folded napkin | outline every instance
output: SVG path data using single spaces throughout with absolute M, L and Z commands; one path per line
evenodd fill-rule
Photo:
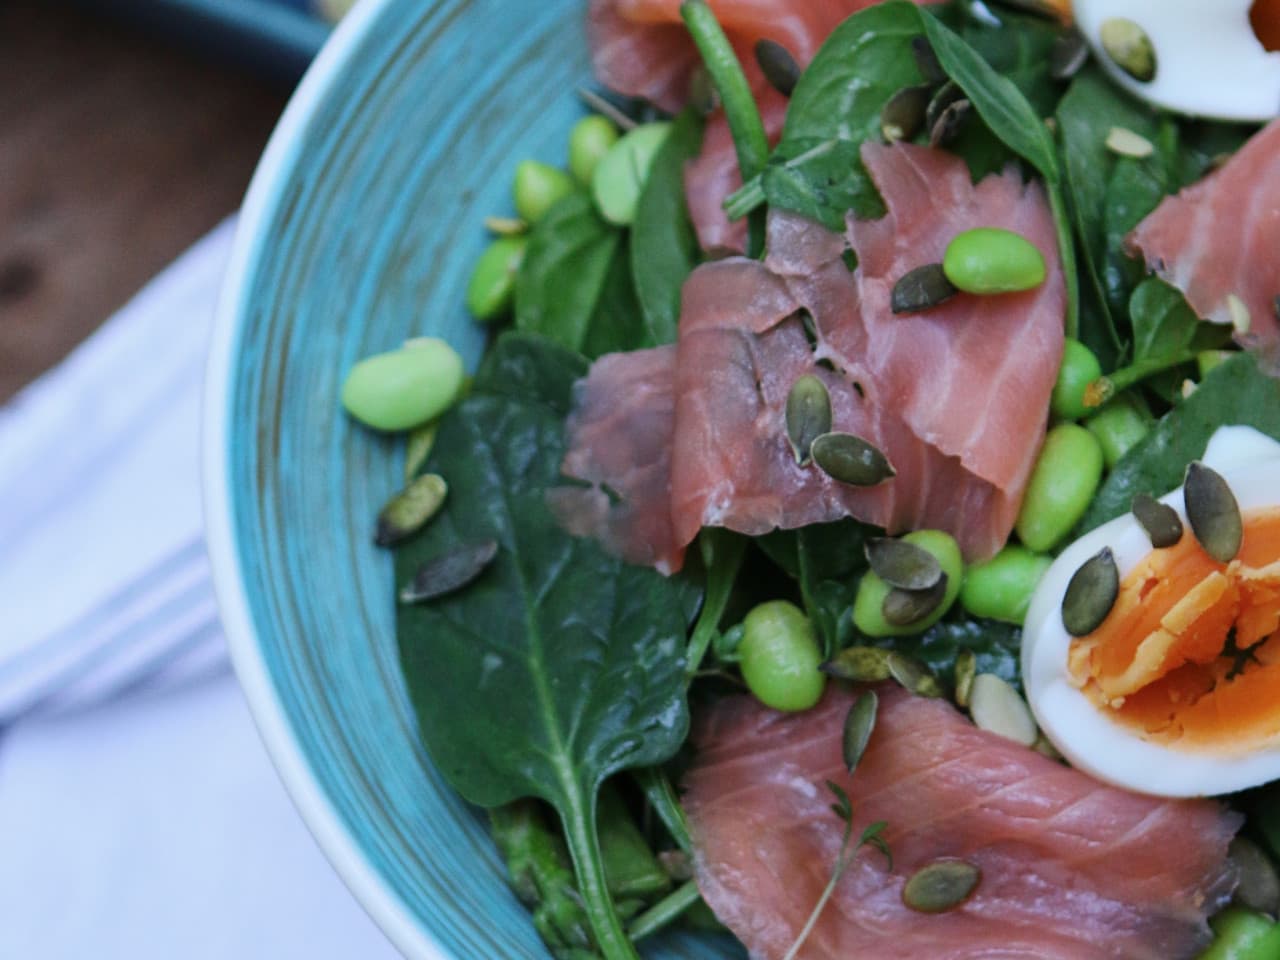
M 0 729 L 0 957 L 30 960 L 250 960 L 282 958 L 388 960 L 397 954 L 338 880 L 298 817 L 263 750 L 229 666 L 202 541 L 199 478 L 199 405 L 208 332 L 234 228 L 228 221 L 175 262 L 68 359 L 0 410 Z

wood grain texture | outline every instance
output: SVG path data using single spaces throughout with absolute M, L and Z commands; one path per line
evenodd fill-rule
M 65 355 L 169 261 L 238 206 L 257 159 L 284 102 L 285 92 L 149 37 L 50 0 L 13 0 L 0 5 L 0 156 L 0 402 Z

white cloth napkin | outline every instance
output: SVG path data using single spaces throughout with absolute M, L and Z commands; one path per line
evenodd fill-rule
M 207 335 L 234 228 L 228 221 L 175 262 L 67 360 L 0 410 L 0 785 L 0 957 L 36 960 L 279 960 L 283 958 L 379 960 L 398 956 L 342 885 L 294 811 L 258 739 L 228 664 L 202 544 L 199 479 L 199 405 Z

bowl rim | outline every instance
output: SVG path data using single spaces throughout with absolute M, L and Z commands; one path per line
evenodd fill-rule
M 227 395 L 251 281 L 264 248 L 263 231 L 280 210 L 284 189 L 301 156 L 300 144 L 319 111 L 338 87 L 338 79 L 368 36 L 374 31 L 393 0 L 362 0 L 346 16 L 310 66 L 286 106 L 257 165 L 240 210 L 238 226 L 217 303 L 205 376 L 202 418 L 202 497 L 207 547 L 222 624 L 236 674 L 265 747 L 294 804 L 328 860 L 362 907 L 398 950 L 416 960 L 455 960 L 417 919 L 360 850 L 317 781 L 296 740 L 261 653 L 249 609 L 243 573 L 237 553 L 229 475 L 230 406 Z

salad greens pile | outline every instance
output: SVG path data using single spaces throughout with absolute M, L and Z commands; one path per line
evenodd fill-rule
M 492 560 L 464 586 L 434 600 L 398 607 L 398 637 L 405 679 L 432 759 L 465 799 L 487 809 L 514 886 L 552 952 L 561 958 L 635 958 L 637 939 L 677 920 L 708 929 L 717 927 L 691 881 L 689 836 L 674 788 L 690 723 L 690 704 L 742 686 L 736 666 L 745 613 L 763 599 L 788 599 L 804 610 L 825 660 L 851 647 L 877 647 L 910 659 L 940 692 L 949 687 L 958 665 L 1018 683 L 1019 625 L 976 617 L 959 605 L 922 633 L 873 638 L 860 633 L 849 614 L 867 565 L 865 543 L 879 532 L 851 520 L 747 538 L 721 530 L 704 530 L 685 570 L 669 578 L 622 562 L 560 528 L 545 504 L 547 491 L 558 485 L 574 384 L 599 355 L 675 341 L 682 284 L 702 258 L 684 200 L 684 166 L 701 149 L 704 115 L 692 106 L 676 117 L 647 171 L 630 225 L 610 223 L 584 187 L 573 189 L 527 229 L 515 278 L 510 330 L 497 334 L 466 396 L 417 440 L 416 473 L 446 477 L 450 492 L 430 524 L 395 547 L 396 582 L 407 584 L 430 562 L 493 542 Z M 1230 347 L 1220 329 L 1201 323 L 1176 290 L 1153 278 L 1123 248 L 1122 238 L 1167 195 L 1194 181 L 1245 139 L 1249 129 L 1165 115 L 1131 98 L 1090 64 L 1065 77 L 1052 51 L 1070 37 L 1058 22 L 1009 6 L 959 0 L 927 8 L 889 0 L 853 16 L 836 30 L 795 84 L 781 140 L 764 156 L 740 95 L 704 4 L 686 5 L 686 16 L 722 95 L 747 176 L 725 209 L 758 225 L 766 208 L 791 210 L 839 230 L 847 215 L 881 217 L 885 206 L 858 156 L 862 141 L 881 138 L 886 105 L 905 88 L 921 88 L 921 103 L 968 101 L 945 145 L 966 160 L 975 179 L 1014 163 L 1044 184 L 1055 217 L 1069 289 L 1067 331 L 1094 351 L 1107 377 L 1094 385 L 1103 401 L 1131 404 L 1146 435 L 1116 462 L 1079 527 L 1082 532 L 1126 510 L 1135 492 L 1165 492 L 1221 423 L 1246 423 L 1280 439 L 1280 387 L 1249 354 L 1232 353 L 1185 399 L 1182 393 L 1204 353 Z M 1280 855 L 1280 819 L 1255 795 L 1251 828 L 1273 855 Z M 1145 157 L 1119 155 L 1105 145 L 1113 126 L 1137 133 L 1155 148 Z

